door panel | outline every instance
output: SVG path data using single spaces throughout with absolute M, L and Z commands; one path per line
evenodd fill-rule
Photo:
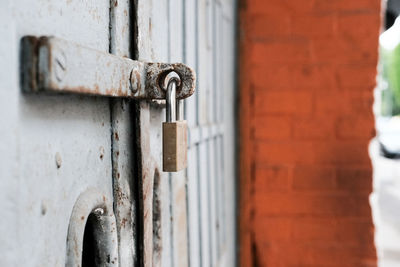
M 2 35 L 2 54 L 13 51 L 6 62 L 2 61 L 1 105 L 11 101 L 7 113 L 3 111 L 0 120 L 14 123 L 12 130 L 14 137 L 10 142 L 2 145 L 2 158 L 9 154 L 15 155 L 11 166 L 2 164 L 2 181 L 1 194 L 9 195 L 2 205 L 9 206 L 8 212 L 14 214 L 16 219 L 2 222 L 1 235 L 8 238 L 6 244 L 2 244 L 0 250 L 7 251 L 7 247 L 14 247 L 14 253 L 9 253 L 7 257 L 0 259 L 0 266 L 64 266 L 66 254 L 66 238 L 71 215 L 75 202 L 81 194 L 90 188 L 94 189 L 108 201 L 112 201 L 110 118 L 110 109 L 109 100 L 104 98 L 64 95 L 32 95 L 22 94 L 19 85 L 19 53 L 20 39 L 25 35 L 54 35 L 99 50 L 109 52 L 109 0 L 71 1 L 39 1 L 17 0 L 4 3 L 7 16 L 1 16 L 2 25 L 8 25 L 8 35 Z M 15 185 L 12 190 L 12 195 L 8 193 L 7 181 L 14 181 Z M 8 112 L 15 115 L 8 118 Z
M 140 111 L 139 121 L 141 137 L 140 141 L 142 162 L 142 186 L 143 193 L 142 213 L 144 218 L 143 231 L 144 261 L 146 266 L 233 266 L 235 261 L 235 191 L 234 98 L 234 38 L 235 26 L 234 19 L 235 5 L 234 1 L 178 0 L 167 1 L 138 1 L 138 45 L 139 59 L 157 61 L 184 62 L 196 70 L 198 80 L 195 94 L 185 101 L 185 117 L 189 125 L 188 154 L 188 166 L 187 170 L 172 174 L 163 173 L 161 162 L 161 125 L 165 115 L 163 105 L 159 103 L 140 103 Z M 154 182 L 152 173 L 159 173 L 159 181 Z M 157 183 L 158 189 L 153 188 Z
M 78 254 L 82 252 L 78 244 L 82 245 L 85 226 L 90 212 L 103 213 L 110 218 L 110 235 L 116 243 L 117 256 L 110 260 L 121 266 L 235 266 L 235 216 L 234 61 L 234 1 L 217 0 L 111 0 L 67 1 L 45 0 L 6 0 L 1 10 L 0 75 L 1 136 L 0 201 L 5 219 L 0 221 L 0 234 L 5 242 L 0 242 L 0 266 L 65 266 L 71 252 Z M 185 101 L 184 108 L 188 126 L 188 169 L 172 174 L 162 172 L 161 124 L 165 119 L 164 103 L 160 101 L 132 101 L 90 96 L 27 94 L 20 92 L 20 39 L 27 35 L 42 36 L 51 35 L 91 48 L 124 57 L 155 62 L 183 62 L 197 70 L 197 92 Z

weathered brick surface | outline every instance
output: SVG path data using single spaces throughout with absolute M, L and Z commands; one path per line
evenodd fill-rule
M 344 267 L 349 266 L 376 266 L 376 257 L 373 239 L 373 226 L 368 198 L 372 188 L 372 169 L 368 153 L 368 142 L 375 135 L 372 109 L 376 70 L 378 38 L 380 21 L 380 0 L 240 0 L 240 154 L 240 258 L 241 266 L 308 266 Z

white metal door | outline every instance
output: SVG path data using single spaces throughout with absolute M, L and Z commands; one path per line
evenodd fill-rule
M 139 110 L 142 188 L 143 236 L 143 261 L 146 266 L 235 266 L 235 167 L 234 110 L 235 16 L 235 1 L 200 0 L 138 1 L 137 5 L 137 24 L 138 30 L 137 41 L 138 59 L 149 61 L 184 62 L 196 70 L 198 81 L 195 95 L 185 100 L 185 116 L 189 126 L 188 170 L 172 174 L 163 173 L 161 163 L 161 124 L 165 116 L 161 105 L 154 103 L 140 103 Z
M 53 0 L 5 0 L 0 11 L 0 138 L 0 200 L 3 219 L 0 223 L 0 266 L 79 266 L 85 245 L 84 238 L 90 214 L 106 218 L 106 240 L 115 246 L 105 252 L 105 261 L 102 266 L 235 266 L 235 216 L 234 61 L 235 4 L 233 0 L 90 0 L 86 1 L 72 0 L 61 1 Z M 77 44 L 119 56 L 154 62 L 183 62 L 196 69 L 198 80 L 196 94 L 185 101 L 185 116 L 189 126 L 188 170 L 172 174 L 162 173 L 161 124 L 165 117 L 163 104 L 156 101 L 132 101 L 91 96 L 27 94 L 21 92 L 21 38 L 26 35 L 41 36 L 55 36 Z M 68 57 L 60 68 L 68 67 Z
M 86 208 L 77 203 L 79 199 L 89 201 L 88 207 L 97 204 L 103 208 L 107 208 L 107 215 L 113 216 L 112 160 L 110 131 L 112 122 L 110 118 L 110 100 L 106 98 L 66 95 L 44 95 L 22 94 L 20 87 L 20 41 L 24 35 L 53 35 L 104 52 L 109 52 L 110 0 L 70 1 L 45 1 L 19 0 L 17 1 L 3 1 L 0 11 L 1 53 L 0 75 L 1 137 L 0 197 L 4 218 L 1 222 L 0 266 L 65 266 L 67 260 L 67 239 L 70 222 L 76 225 L 76 233 L 83 230 L 90 210 L 85 213 Z

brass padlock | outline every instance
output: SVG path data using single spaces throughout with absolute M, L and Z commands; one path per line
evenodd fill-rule
M 163 130 L 163 172 L 176 172 L 186 168 L 187 166 L 187 122 L 183 118 L 182 100 L 178 100 L 176 105 L 176 88 L 180 83 L 180 77 L 175 72 L 171 72 L 165 77 L 164 87 L 166 87 L 166 122 L 164 122 L 162 126 Z

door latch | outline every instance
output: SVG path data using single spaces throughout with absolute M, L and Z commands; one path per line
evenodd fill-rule
M 195 87 L 195 73 L 191 68 L 181 63 L 172 64 L 166 63 L 154 63 L 137 61 L 88 48 L 65 40 L 53 37 L 41 37 L 27 36 L 21 39 L 21 82 L 22 90 L 27 93 L 68 93 L 152 100 L 167 99 L 167 122 L 163 124 L 163 171 L 174 172 L 186 168 L 187 160 L 187 125 L 183 118 L 181 101 L 194 93 Z M 178 115 L 175 119 L 175 108 L 178 108 Z M 176 100 L 179 105 L 174 105 Z
M 26 36 L 21 39 L 21 83 L 23 92 L 34 93 L 44 92 L 53 93 L 69 93 L 140 99 L 154 100 L 166 98 L 166 91 L 161 84 L 169 73 L 173 71 L 179 75 L 181 82 L 176 91 L 176 99 L 184 99 L 193 94 L 195 89 L 195 73 L 191 68 L 181 63 L 154 63 L 137 61 L 88 48 L 59 38 L 46 36 L 40 37 Z

